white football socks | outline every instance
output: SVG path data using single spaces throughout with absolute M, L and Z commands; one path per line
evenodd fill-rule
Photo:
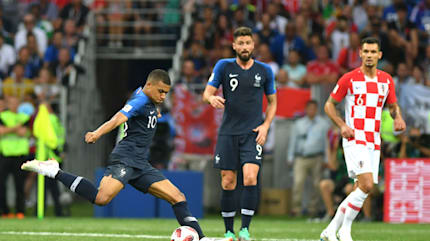
M 343 222 L 346 209 L 347 205 L 350 195 L 348 195 L 341 203 L 338 207 L 335 215 L 331 221 L 327 228 L 327 231 L 336 233 L 339 228 L 342 224 Z
M 353 220 L 354 220 L 360 211 L 361 207 L 362 207 L 364 202 L 368 195 L 368 194 L 364 193 L 360 188 L 356 188 L 347 198 L 348 202 L 346 204 L 346 208 L 342 225 L 341 230 L 346 233 L 350 233 Z

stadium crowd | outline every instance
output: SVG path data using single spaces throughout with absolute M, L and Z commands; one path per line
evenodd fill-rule
M 269 64 L 275 74 L 278 88 L 290 88 L 306 90 L 319 93 L 304 109 L 291 118 L 297 126 L 302 118 L 322 114 L 322 106 L 339 77 L 343 74 L 360 66 L 359 49 L 360 38 L 371 36 L 378 37 L 382 44 L 383 57 L 379 68 L 393 75 L 401 108 L 408 108 L 408 97 L 415 88 L 426 89 L 430 92 L 430 0 L 208 0 L 188 0 L 181 3 L 188 10 L 192 11 L 193 21 L 182 55 L 182 70 L 175 87 L 180 86 L 189 91 L 194 98 L 199 100 L 214 65 L 221 58 L 235 57 L 232 49 L 233 31 L 237 26 L 247 26 L 253 29 L 255 44 L 254 57 L 260 61 Z M 2 115 L 5 110 L 24 115 L 22 123 L 17 123 L 9 129 L 0 129 L 0 136 L 15 135 L 25 138 L 30 150 L 13 155 L 20 157 L 36 153 L 29 131 L 39 103 L 49 103 L 51 113 L 58 113 L 58 100 L 61 86 L 67 86 L 78 41 L 81 37 L 89 10 L 108 10 L 96 15 L 97 33 L 109 34 L 110 38 L 98 39 L 98 44 L 112 47 L 148 45 L 152 43 L 128 40 L 122 36 L 127 33 L 162 33 L 166 30 L 152 26 L 150 22 L 157 19 L 166 22 L 179 21 L 180 15 L 154 12 L 126 12 L 130 8 L 143 8 L 180 7 L 180 1 L 143 1 L 96 0 L 92 1 L 74 0 L 22 0 L 18 1 L 4 1 L 0 9 L 0 76 L 1 80 L 0 119 L 5 126 Z M 307 166 L 299 162 L 305 159 L 318 163 L 321 175 L 314 175 L 314 193 L 322 197 L 325 205 L 327 221 L 334 213 L 334 205 L 352 190 L 344 164 L 339 131 L 327 121 L 327 126 L 318 128 L 321 140 L 326 143 L 325 147 L 307 155 L 303 148 L 310 148 L 304 143 L 294 143 L 297 138 L 292 134 L 284 139 L 290 140 L 285 160 L 293 171 L 295 184 L 292 195 L 298 197 L 292 215 L 302 215 L 301 195 Z M 430 157 L 428 114 L 416 115 L 405 113 L 409 131 L 401 134 L 393 132 L 392 121 L 387 110 L 382 120 L 383 157 Z M 31 183 L 24 185 L 25 176 L 19 169 L 20 164 L 8 166 L 2 144 L 1 178 L 6 178 L 9 172 L 14 174 L 17 197 L 17 217 L 23 217 L 24 201 Z M 153 160 L 156 167 L 167 168 L 173 145 L 169 142 L 166 149 L 158 150 L 159 162 Z M 4 216 L 14 216 L 6 206 L 5 195 L 5 181 L 0 179 L 0 213 Z M 380 218 L 370 212 L 371 201 L 363 207 L 366 219 Z M 132 27 L 125 27 L 115 23 L 122 21 L 133 21 Z M 306 209 L 311 216 L 318 216 L 318 211 L 311 207 Z M 165 137 L 157 138 L 164 143 L 171 132 L 163 129 Z M 377 189 L 371 197 L 377 201 L 381 190 Z M 273 152 L 273 145 L 268 141 L 265 151 Z M 303 146 L 294 148 L 292 143 Z M 426 116 L 424 121 L 417 116 Z M 317 118 L 326 119 L 323 114 Z M 304 177 L 298 178 L 299 171 Z
M 60 98 L 61 88 L 69 86 L 69 75 L 74 67 L 73 61 L 89 9 L 80 0 L 64 1 L 34 0 L 36 1 L 2 1 L 0 8 L 0 99 L 1 106 L 0 119 L 0 176 L 0 212 L 3 217 L 24 217 L 26 203 L 29 199 L 36 175 L 26 173 L 20 169 L 21 164 L 26 160 L 35 158 L 40 147 L 36 145 L 37 141 L 33 135 L 33 125 L 39 109 L 39 104 L 44 104 L 48 111 L 50 122 L 54 129 L 60 144 L 55 148 L 48 151 L 48 156 L 61 162 L 65 136 L 64 128 L 58 117 L 60 105 Z M 51 193 L 55 206 L 55 215 L 60 216 L 64 215 L 59 201 L 59 190 L 55 181 L 47 180 L 46 187 Z M 13 177 L 15 188 L 15 213 L 8 207 L 6 195 L 6 183 L 10 173 Z

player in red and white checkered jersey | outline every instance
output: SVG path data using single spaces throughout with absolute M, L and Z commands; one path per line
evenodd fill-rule
M 325 105 L 325 112 L 340 129 L 343 137 L 343 148 L 349 176 L 355 179 L 355 190 L 340 204 L 335 216 L 328 226 L 320 235 L 321 240 L 328 241 L 338 240 L 335 233 L 338 233 L 339 241 L 352 241 L 351 234 L 351 224 L 359 212 L 368 194 L 372 189 L 374 184 L 378 182 L 378 175 L 380 156 L 381 141 L 380 137 L 381 115 L 384 104 L 386 103 L 394 120 L 394 130 L 403 131 L 406 125 L 401 115 L 400 109 L 396 102 L 395 87 L 391 76 L 387 73 L 376 69 L 378 61 L 382 56 L 379 39 L 369 37 L 361 41 L 360 57 L 363 59 L 360 67 L 346 74 L 341 77 Z M 336 105 L 345 98 L 345 121 L 336 113 Z

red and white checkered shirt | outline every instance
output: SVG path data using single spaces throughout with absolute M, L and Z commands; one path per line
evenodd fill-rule
M 332 98 L 339 102 L 345 97 L 345 118 L 346 124 L 354 130 L 355 138 L 343 139 L 343 145 L 344 147 L 356 144 L 366 145 L 368 147 L 375 150 L 380 150 L 381 141 L 380 137 L 381 115 L 385 101 L 389 104 L 396 103 L 395 87 L 391 76 L 387 73 L 383 71 L 377 70 L 377 74 L 375 78 L 370 78 L 363 73 L 359 68 L 347 73 L 340 78 L 336 86 L 331 94 Z

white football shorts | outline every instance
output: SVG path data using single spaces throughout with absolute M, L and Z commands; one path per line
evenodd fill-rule
M 344 147 L 344 154 L 348 172 L 349 177 L 356 179 L 357 176 L 364 173 L 373 173 L 373 180 L 376 185 L 378 182 L 378 178 L 380 158 L 380 150 L 374 150 L 369 148 L 364 145 L 357 144 L 359 145 L 353 145 Z

